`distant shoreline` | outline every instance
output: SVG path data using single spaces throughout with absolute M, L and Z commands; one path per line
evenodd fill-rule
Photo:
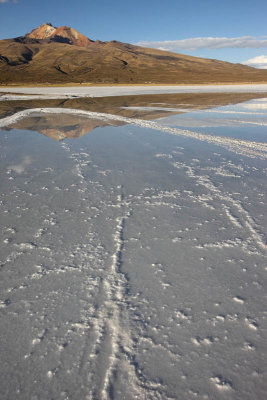
M 24 100 L 31 99 L 56 99 L 102 97 L 127 96 L 136 95 L 169 94 L 176 94 L 189 93 L 193 94 L 204 93 L 267 93 L 267 84 L 253 84 L 241 84 L 195 85 L 92 85 L 84 86 L 86 85 L 72 86 L 68 85 L 34 86 L 12 86 L 0 87 L 0 100 L 21 100 L 24 96 Z
M 39 83 L 33 84 L 23 84 L 19 83 L 5 84 L 0 84 L 0 93 L 2 89 L 19 87 L 17 88 L 31 88 L 40 87 L 44 88 L 49 87 L 105 87 L 140 87 L 140 86 L 144 87 L 159 86 L 170 87 L 193 86 L 229 86 L 236 85 L 234 86 L 251 85 L 267 85 L 267 81 L 262 82 L 232 82 L 200 83 L 193 84 L 191 83 L 167 84 L 161 83 L 142 83 L 136 84 L 132 83 L 118 84 L 114 83 L 110 84 L 100 83 L 82 83 L 80 84 L 76 82 L 70 83 L 49 83 L 43 84 Z

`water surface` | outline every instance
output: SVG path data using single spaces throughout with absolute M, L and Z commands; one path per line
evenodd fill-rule
M 265 100 L 242 98 L 242 105 L 228 105 L 233 99 L 218 96 L 216 109 L 210 104 L 211 98 L 198 98 L 116 99 L 114 103 L 101 100 L 97 103 L 79 100 L 74 107 L 63 104 L 66 113 L 50 113 L 44 110 L 60 104 L 2 104 L 2 118 L 11 118 L 0 133 L 1 157 L 1 226 L 0 292 L 2 397 L 13 399 L 202 399 L 266 399 L 264 367 L 266 350 L 266 205 L 264 201 L 266 190 L 266 127 L 240 122 L 239 110 L 253 112 L 245 115 L 249 122 L 264 121 L 266 111 L 262 106 L 258 120 L 254 104 L 266 105 Z M 82 109 L 92 114 L 86 116 L 76 112 Z M 23 114 L 25 108 L 36 111 Z M 22 110 L 21 118 L 13 117 Z M 230 116 L 221 111 L 233 111 Z

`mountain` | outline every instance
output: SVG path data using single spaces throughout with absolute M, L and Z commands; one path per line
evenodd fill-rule
M 35 29 L 33 29 L 30 33 L 25 35 L 25 38 L 41 39 L 43 40 L 47 39 L 54 42 L 65 43 L 77 46 L 87 47 L 94 42 L 74 29 L 69 27 L 64 26 L 57 28 L 53 27 L 50 23 L 46 23 Z
M 24 36 L 11 39 L 0 40 L 0 84 L 37 84 L 98 83 L 109 84 L 116 83 L 125 84 L 130 83 L 135 84 L 156 83 L 163 84 L 236 83 L 267 82 L 267 70 L 261 70 L 239 64 L 234 64 L 222 61 L 195 57 L 160 50 L 141 47 L 116 41 L 102 42 L 98 40 L 94 41 L 89 39 L 74 29 L 65 26 L 56 28 L 47 22 Z

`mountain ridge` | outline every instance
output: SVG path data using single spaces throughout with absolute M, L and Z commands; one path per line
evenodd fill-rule
M 66 26 L 56 27 L 49 23 L 45 23 L 23 36 L 11 39 L 0 40 L 0 84 L 62 84 L 66 83 L 141 84 L 166 84 L 229 83 L 248 83 L 267 82 L 267 70 L 261 70 L 239 64 L 233 64 L 223 61 L 196 57 L 155 49 L 151 49 L 117 41 L 104 42 L 97 40 L 93 41 L 74 29 Z

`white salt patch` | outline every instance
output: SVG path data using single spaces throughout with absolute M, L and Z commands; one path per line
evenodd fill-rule
M 246 325 L 251 329 L 257 331 L 258 329 L 258 324 L 255 322 L 257 321 L 255 321 L 249 317 L 246 317 L 245 320 Z
M 155 157 L 160 158 L 167 158 L 171 159 L 172 157 L 172 155 L 170 154 L 159 153 L 155 155 Z
M 52 251 L 49 247 L 39 247 L 39 249 L 44 250 L 49 252 Z
M 17 231 L 13 228 L 7 228 L 6 232 L 9 232 L 11 234 L 15 234 L 16 232 Z
M 205 345 L 208 346 L 212 345 L 215 341 L 219 341 L 218 340 L 217 338 L 209 337 L 202 338 L 198 337 L 191 339 L 193 343 L 197 346 Z
M 37 246 L 32 243 L 22 243 L 14 245 L 19 248 L 21 250 L 31 250 L 35 248 L 37 248 L 35 247 Z
M 255 346 L 253 344 L 246 342 L 245 341 L 243 348 L 243 349 L 247 351 L 251 351 L 255 350 Z
M 209 379 L 211 380 L 211 381 L 215 386 L 218 390 L 223 391 L 228 391 L 232 390 L 232 383 L 229 381 L 220 376 L 216 376 Z
M 41 279 L 42 278 L 42 274 L 38 273 L 33 273 L 30 277 L 30 279 L 35 280 Z
M 225 206 L 223 206 L 224 209 L 227 216 L 232 223 L 234 225 L 239 228 L 242 228 L 242 226 L 238 220 L 231 212 L 229 208 Z
M 244 299 L 239 296 L 235 296 L 237 297 L 233 297 L 233 300 L 238 303 L 243 304 L 244 304 Z

